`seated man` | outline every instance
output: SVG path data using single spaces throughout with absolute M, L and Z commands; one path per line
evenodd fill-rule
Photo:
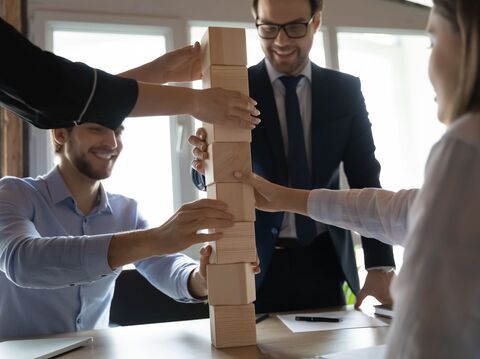
M 226 212 L 226 206 L 222 201 L 202 200 L 182 206 L 163 226 L 147 229 L 147 222 L 140 216 L 136 201 L 120 195 L 106 193 L 100 181 L 109 177 L 122 148 L 122 125 L 115 131 L 94 123 L 86 123 L 78 126 L 52 130 L 56 152 L 61 162 L 47 174 L 34 179 L 6 177 L 0 180 L 0 338 L 25 337 L 108 327 L 110 306 L 116 279 L 122 269 L 122 265 L 134 262 L 137 270 L 157 288 L 178 301 L 189 302 L 197 301 L 207 294 L 205 275 L 210 249 L 203 247 L 200 264 L 185 255 L 175 253 L 195 243 L 219 239 L 221 235 L 196 233 L 201 229 L 233 226 L 233 216 Z

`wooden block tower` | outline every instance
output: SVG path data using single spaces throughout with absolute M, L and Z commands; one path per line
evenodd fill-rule
M 256 253 L 254 227 L 255 216 L 253 188 L 241 183 L 233 177 L 233 170 L 251 170 L 250 144 L 251 140 L 250 130 L 246 129 L 231 128 L 203 123 L 207 136 L 209 159 L 206 163 L 205 175 L 208 198 L 220 199 L 228 204 L 229 210 L 235 217 L 235 225 L 222 231 L 225 237 L 212 244 L 213 250 L 207 270 L 212 344 L 217 348 L 256 345 L 256 330 L 254 305 L 255 295 L 255 283 L 254 276 L 250 263 L 256 261 Z M 217 87 L 239 91 L 248 96 L 248 82 L 245 29 L 209 27 L 202 40 L 203 64 L 203 88 Z

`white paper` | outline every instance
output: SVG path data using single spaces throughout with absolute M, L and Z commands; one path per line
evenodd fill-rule
M 319 358 L 326 359 L 381 359 L 385 357 L 386 349 L 386 345 L 375 346 L 371 347 L 354 350 L 348 351 L 329 354 Z
M 345 311 L 326 312 L 304 313 L 300 314 L 278 315 L 278 317 L 292 332 L 297 333 L 302 332 L 323 331 L 354 328 L 387 326 L 389 325 L 378 319 L 371 317 L 360 311 L 354 310 L 347 310 Z M 342 320 L 336 323 L 322 322 L 314 322 L 296 321 L 295 317 L 299 315 L 304 316 L 315 316 L 336 318 L 340 318 Z
M 74 338 L 50 338 L 42 339 L 20 340 L 13 340 L 5 341 L 0 343 L 0 359 L 44 359 L 53 357 L 79 347 L 89 345 L 93 342 L 93 337 L 84 337 Z

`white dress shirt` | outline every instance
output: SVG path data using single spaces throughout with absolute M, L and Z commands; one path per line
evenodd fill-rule
M 405 246 L 404 262 L 401 272 L 391 287 L 395 305 L 395 315 L 389 335 L 387 358 L 480 358 L 480 352 L 480 195 L 480 113 L 466 115 L 453 123 L 443 137 L 432 149 L 426 167 L 424 186 L 419 190 L 406 190 L 395 193 L 379 189 L 366 189 L 346 191 L 313 190 L 308 198 L 308 212 L 311 217 L 322 222 L 357 231 L 367 237 L 374 237 L 388 244 L 401 244 Z
M 312 78 L 311 63 L 309 60 L 299 75 L 303 75 L 297 86 L 297 93 L 304 134 L 307 162 L 311 175 L 312 171 L 312 155 L 311 146 L 312 142 L 311 133 L 311 113 L 312 103 L 311 84 Z M 286 157 L 288 157 L 288 138 L 287 123 L 285 105 L 285 88 L 280 78 L 286 74 L 277 71 L 267 59 L 265 59 L 266 67 L 273 89 L 284 147 Z M 295 215 L 292 213 L 285 213 L 279 233 L 279 238 L 297 238 L 295 222 Z M 317 234 L 326 231 L 326 227 L 320 223 L 317 223 Z

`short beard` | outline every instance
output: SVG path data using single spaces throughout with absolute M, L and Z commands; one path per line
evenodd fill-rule
M 89 163 L 82 157 L 75 157 L 73 161 L 74 166 L 77 168 L 79 172 L 91 179 L 96 180 L 102 180 L 108 178 L 111 174 L 111 170 L 109 171 L 103 172 L 95 171 Z

